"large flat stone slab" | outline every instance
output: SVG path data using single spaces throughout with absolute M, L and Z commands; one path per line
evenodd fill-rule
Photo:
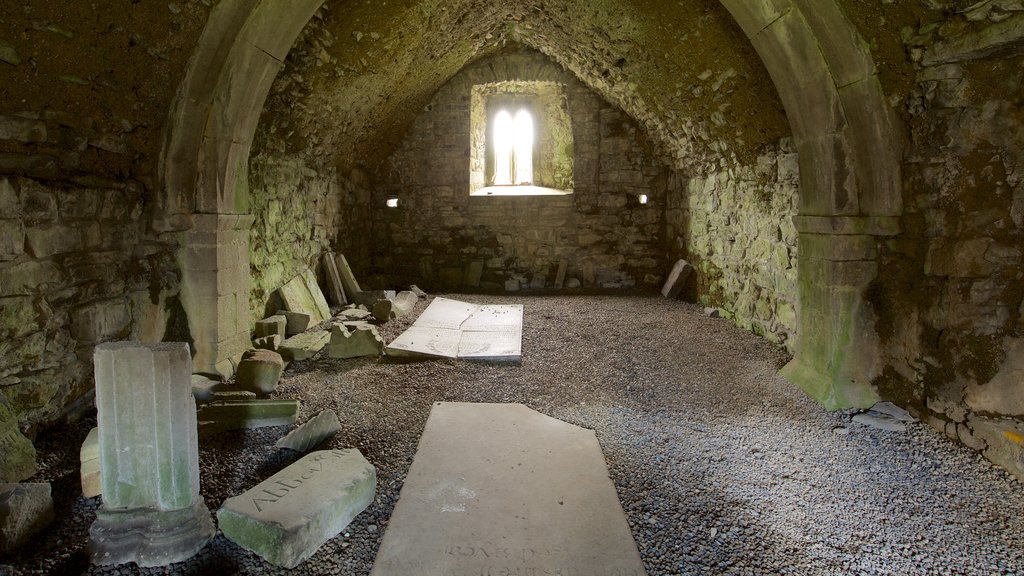
M 285 307 L 289 311 L 309 314 L 313 324 L 321 323 L 331 317 L 329 307 L 323 294 L 311 270 L 308 269 L 291 280 L 279 289 L 279 294 Z
M 217 514 L 219 527 L 228 539 L 245 548 L 258 554 L 270 563 L 292 569 L 314 554 L 322 544 L 342 531 L 352 519 L 372 503 L 375 494 L 376 474 L 374 467 L 355 449 L 313 452 L 243 494 L 226 500 Z
M 389 344 L 386 351 L 389 356 L 404 358 L 458 358 L 493 361 L 518 361 L 522 354 L 523 305 L 478 305 L 437 297 L 410 328 Z
M 370 576 L 432 576 L 497 574 L 540 576 L 549 574 L 642 576 L 646 574 L 594 432 L 547 417 L 522 405 L 438 403 L 433 408 Z

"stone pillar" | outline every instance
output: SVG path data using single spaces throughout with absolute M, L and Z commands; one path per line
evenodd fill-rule
M 883 363 L 874 310 L 868 299 L 868 288 L 878 275 L 877 246 L 879 241 L 898 232 L 898 220 L 890 217 L 802 217 L 793 218 L 799 232 L 799 335 L 794 359 L 781 371 L 782 376 L 802 389 L 827 409 L 868 408 L 880 399 L 873 382 L 881 374 Z
M 187 559 L 196 554 L 214 534 L 211 516 L 199 492 L 198 447 L 195 402 L 191 392 L 191 365 L 188 345 L 183 343 L 144 344 L 129 342 L 99 344 L 94 355 L 103 503 L 90 530 L 90 548 L 94 564 L 107 565 L 135 562 L 140 566 L 161 566 Z
M 180 257 L 183 275 L 182 302 L 187 314 L 195 353 L 193 364 L 197 373 L 230 377 L 242 354 L 251 347 L 251 327 L 249 301 L 251 279 L 250 272 L 249 232 L 255 216 L 236 214 L 197 214 L 192 216 L 193 228 L 185 234 L 185 241 Z

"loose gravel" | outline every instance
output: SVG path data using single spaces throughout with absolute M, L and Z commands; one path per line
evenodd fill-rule
M 378 468 L 378 494 L 373 505 L 294 573 L 368 575 L 433 401 L 518 402 L 556 418 L 596 430 L 649 575 L 706 574 L 928 574 L 1024 574 L 1024 492 L 1022 484 L 972 451 L 915 422 L 903 434 L 878 430 L 851 422 L 851 412 L 828 413 L 775 373 L 787 359 L 785 353 L 722 319 L 708 318 L 695 306 L 652 297 L 455 297 L 478 303 L 523 303 L 526 310 L 522 365 L 498 365 L 444 360 L 402 364 L 371 360 L 335 360 L 322 356 L 291 365 L 274 396 L 301 399 L 300 423 L 327 407 L 337 411 L 344 428 L 328 445 L 333 448 L 357 447 Z M 22 556 L 0 560 L 0 574 L 286 574 L 219 535 L 194 559 L 162 569 L 138 569 L 133 565 L 100 569 L 89 565 L 85 543 L 99 500 L 80 497 L 77 476 L 77 448 L 94 420 L 39 438 L 43 470 L 33 481 L 53 481 L 58 519 Z M 200 440 L 202 492 L 210 510 L 296 460 L 298 455 L 272 447 L 288 427 L 223 433 Z M 412 316 L 383 326 L 388 341 L 413 321 Z

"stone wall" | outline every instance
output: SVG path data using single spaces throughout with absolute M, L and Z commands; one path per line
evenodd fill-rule
M 797 155 L 790 140 L 786 139 L 761 154 L 754 165 L 735 167 L 682 183 L 675 179 L 669 187 L 666 233 L 670 259 L 685 258 L 695 266 L 696 278 L 690 295 L 706 306 L 720 307 L 725 316 L 734 319 L 739 326 L 793 349 L 796 334 L 797 234 L 791 218 L 796 214 L 799 188 L 799 172 Z
M 502 289 L 508 280 L 528 284 L 545 279 L 550 288 L 561 260 L 568 262 L 567 277 L 579 280 L 583 287 L 618 288 L 657 284 L 664 274 L 663 219 L 667 170 L 658 165 L 638 125 L 544 56 L 532 51 L 514 51 L 469 66 L 442 88 L 409 130 L 398 150 L 388 159 L 373 198 L 374 268 L 395 286 L 416 282 L 433 288 L 458 289 L 468 277 L 476 288 L 471 266 L 483 265 L 481 288 Z M 560 196 L 470 197 L 470 122 L 472 86 L 509 80 L 558 82 L 564 85 L 574 139 L 574 194 Z M 399 208 L 386 208 L 388 198 L 398 198 Z M 649 203 L 644 206 L 637 201 L 640 194 L 648 195 Z
M 1024 478 L 1024 217 L 1024 113 L 1021 106 L 1024 77 L 1024 12 L 1004 3 L 983 3 L 978 10 L 932 22 L 906 34 L 907 48 L 917 66 L 917 87 L 908 104 L 912 143 L 906 166 L 904 236 L 888 245 L 875 305 L 881 309 L 880 333 L 888 344 L 890 369 L 881 385 L 885 393 L 920 409 L 929 423 Z
M 276 290 L 307 268 L 320 269 L 320 255 L 327 250 L 345 254 L 356 272 L 366 269 L 369 261 L 369 193 L 365 186 L 351 179 L 340 178 L 334 169 L 326 168 L 313 169 L 301 156 L 266 152 L 252 158 L 250 164 L 250 194 L 252 213 L 255 219 L 250 235 L 252 284 L 250 303 L 253 318 L 258 319 L 276 311 L 279 305 L 274 296 Z

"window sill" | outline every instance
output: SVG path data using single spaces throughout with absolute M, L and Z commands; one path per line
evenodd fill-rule
M 573 194 L 571 190 L 560 190 L 535 186 L 524 185 L 520 186 L 491 186 L 482 188 L 471 192 L 470 195 L 475 197 L 479 196 L 483 197 L 490 196 L 561 196 Z

